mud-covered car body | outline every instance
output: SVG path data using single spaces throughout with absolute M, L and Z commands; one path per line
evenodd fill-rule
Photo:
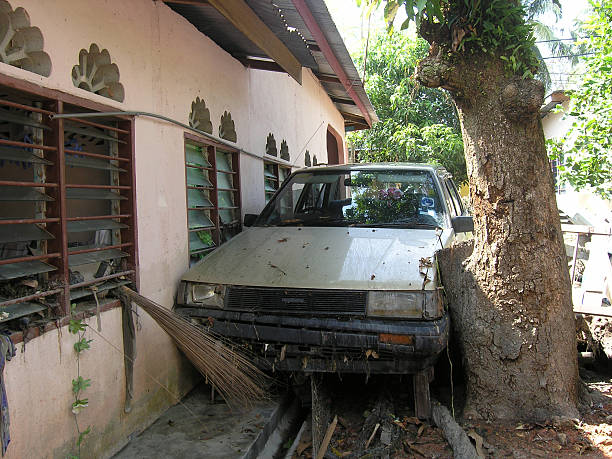
M 362 165 L 357 164 L 303 169 L 291 175 L 257 218 L 246 215 L 245 224 L 254 224 L 212 253 L 183 276 L 177 296 L 177 310 L 216 332 L 246 344 L 254 350 L 262 366 L 279 370 L 314 372 L 415 373 L 432 366 L 448 340 L 449 320 L 438 283 L 438 275 L 434 262 L 434 253 L 471 229 L 456 189 L 445 170 L 427 165 L 391 164 Z

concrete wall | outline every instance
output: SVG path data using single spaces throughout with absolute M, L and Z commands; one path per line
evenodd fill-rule
M 164 4 L 151 0 L 55 0 L 50 3 L 37 0 L 10 1 L 13 8 L 24 7 L 30 15 L 32 25 L 41 28 L 53 67 L 50 77 L 46 78 L 0 63 L 1 73 L 126 110 L 151 111 L 187 123 L 192 101 L 199 96 L 207 103 L 216 135 L 224 109 L 230 111 L 236 126 L 239 148 L 263 155 L 267 134 L 272 131 L 278 144 L 286 138 L 295 167 L 304 165 L 304 153 L 306 148 L 322 162 L 326 159 L 326 130 L 329 123 L 337 132 L 343 132 L 343 119 L 310 71 L 305 70 L 302 87 L 285 74 L 248 70 Z M 137 360 L 135 366 L 135 396 L 132 413 L 123 413 L 124 385 L 120 310 L 115 309 L 102 314 L 102 338 L 91 331 L 92 349 L 83 354 L 80 370 L 83 377 L 92 379 L 92 385 L 85 393 L 90 405 L 79 417 L 81 427 L 92 426 L 92 433 L 84 442 L 83 457 L 104 457 L 114 452 L 126 442 L 130 434 L 143 428 L 175 400 L 154 381 L 152 376 L 180 396 L 194 384 L 196 376 L 168 338 L 146 314 L 140 314 L 141 327 L 137 332 Z M 182 128 L 149 118 L 137 118 L 135 125 L 139 260 L 141 293 L 165 305 L 171 305 L 179 277 L 188 267 L 185 184 Z M 7 453 L 7 458 L 42 457 L 65 457 L 74 444 L 76 432 L 71 411 L 71 380 L 76 374 L 76 361 L 72 346 L 74 338 L 65 327 L 28 342 L 26 347 L 4 369 L 10 408 L 12 440 Z M 74 87 L 71 78 L 72 67 L 77 64 L 80 48 L 88 49 L 92 42 L 109 50 L 113 62 L 119 66 L 126 101 L 119 103 Z M 243 212 L 258 212 L 264 205 L 262 160 L 241 155 Z

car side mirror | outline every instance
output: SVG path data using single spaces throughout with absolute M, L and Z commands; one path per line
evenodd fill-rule
M 459 233 L 472 232 L 474 231 L 474 224 L 472 216 L 459 216 L 451 218 L 451 223 L 455 233 Z
M 247 227 L 252 227 L 255 222 L 258 216 L 257 214 L 245 214 L 244 219 L 244 226 Z

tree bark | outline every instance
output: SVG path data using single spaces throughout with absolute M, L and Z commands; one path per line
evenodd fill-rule
M 571 299 L 571 290 L 554 190 L 539 113 L 543 98 L 543 86 L 533 79 L 522 79 L 506 75 L 503 60 L 485 56 L 462 56 L 448 52 L 448 47 L 431 47 L 438 51 L 420 63 L 417 77 L 423 85 L 449 89 L 457 107 L 463 136 L 475 227 L 473 255 L 464 264 L 461 279 L 455 280 L 451 295 L 456 303 L 450 305 L 455 328 L 459 333 L 467 373 L 468 413 L 485 418 L 508 419 L 547 419 L 554 416 L 577 416 L 578 376 L 575 331 Z M 442 264 L 451 262 L 448 256 L 440 258 Z M 455 268 L 462 267 L 454 259 Z

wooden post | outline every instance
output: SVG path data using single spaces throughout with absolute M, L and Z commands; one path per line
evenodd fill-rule
M 428 368 L 413 375 L 413 386 L 415 405 L 415 416 L 424 420 L 429 420 L 431 416 L 431 407 L 429 385 L 432 369 Z
M 326 384 L 325 375 L 321 373 L 313 373 L 311 377 L 312 413 L 312 433 L 313 457 L 317 457 L 319 447 L 322 443 L 331 418 L 331 404 L 332 400 L 329 389 Z

